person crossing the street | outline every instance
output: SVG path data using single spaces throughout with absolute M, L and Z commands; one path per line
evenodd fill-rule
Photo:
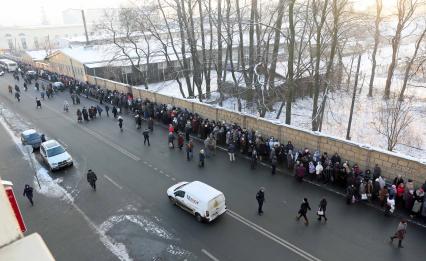
M 398 239 L 398 248 L 403 248 L 402 243 L 403 240 L 405 236 L 407 227 L 407 223 L 405 219 L 402 219 L 399 223 L 397 227 L 397 229 L 394 235 L 390 237 L 390 241 L 392 244 L 394 239 Z
M 306 215 L 308 210 L 311 210 L 309 203 L 307 198 L 304 198 L 301 205 L 299 210 L 298 213 L 299 214 L 296 219 L 297 221 L 302 217 L 303 217 L 305 221 L 305 223 L 306 227 L 309 223 L 308 219 Z
M 90 169 L 89 168 L 87 175 L 87 180 L 90 185 L 94 190 L 95 192 L 96 190 L 96 185 L 97 177 L 95 173 Z

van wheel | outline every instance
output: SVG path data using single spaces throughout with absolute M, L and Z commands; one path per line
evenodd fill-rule
M 168 196 L 169 199 L 171 203 L 176 204 L 174 198 L 172 196 Z
M 200 217 L 200 213 L 199 215 L 197 212 L 195 216 L 197 221 L 201 223 L 202 223 L 203 220 L 201 216 Z

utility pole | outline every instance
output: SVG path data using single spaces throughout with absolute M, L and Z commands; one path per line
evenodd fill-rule
M 84 27 L 86 40 L 86 45 L 89 45 L 89 39 L 88 35 L 86 22 L 84 10 L 83 9 L 81 10 Z
M 351 127 L 353 114 L 354 106 L 356 97 L 356 93 L 358 81 L 359 75 L 360 66 L 361 58 L 361 54 L 359 54 L 358 60 L 357 69 L 355 77 L 355 81 L 354 85 L 352 101 L 351 106 L 349 119 L 347 131 L 346 139 L 349 140 L 351 139 L 350 134 Z

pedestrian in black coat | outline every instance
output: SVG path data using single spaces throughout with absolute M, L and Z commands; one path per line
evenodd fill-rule
M 147 127 L 143 132 L 144 140 L 144 144 L 145 146 L 147 142 L 149 147 L 150 146 L 149 135 L 150 131 Z
M 108 105 L 105 105 L 105 109 L 107 116 L 108 118 L 109 116 L 109 109 L 110 109 Z
M 263 204 L 265 200 L 265 190 L 262 186 L 257 193 L 256 195 L 256 199 L 258 203 L 258 215 L 262 215 L 263 213 Z
M 271 174 L 274 175 L 276 174 L 277 158 L 276 155 L 274 155 L 271 160 L 272 170 Z
M 318 220 L 321 221 L 323 217 L 327 222 L 327 218 L 325 213 L 326 213 L 327 202 L 325 198 L 324 198 L 320 201 L 319 206 L 319 208 L 317 213 L 318 217 Z
M 298 213 L 299 214 L 296 219 L 297 219 L 297 221 L 302 217 L 303 217 L 305 221 L 305 225 L 308 225 L 309 223 L 308 219 L 306 215 L 308 210 L 311 210 L 309 203 L 307 198 L 304 198 L 301 205 L 299 210 Z
M 112 112 L 114 116 L 114 118 L 117 118 L 117 115 L 118 111 L 116 107 L 114 106 L 113 105 Z
M 90 169 L 89 168 L 87 175 L 87 180 L 91 187 L 96 191 L 96 185 L 97 177 L 95 173 Z
M 34 204 L 33 199 L 33 189 L 30 185 L 26 184 L 24 189 L 23 196 L 26 196 L 33 207 Z
M 203 149 L 201 149 L 199 155 L 199 167 L 204 168 L 205 164 L 205 154 Z
M 151 116 L 148 120 L 148 129 L 152 132 L 153 132 L 154 126 L 154 122 L 152 117 Z

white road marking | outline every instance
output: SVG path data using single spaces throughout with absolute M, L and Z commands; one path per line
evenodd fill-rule
M 246 225 L 256 231 L 275 242 L 283 246 L 294 253 L 298 255 L 306 260 L 311 261 L 320 261 L 322 260 L 312 255 L 296 246 L 289 242 L 279 237 L 271 232 L 256 224 L 247 219 L 232 211 L 228 209 L 227 210 L 227 214 L 231 217 L 240 222 Z
M 159 172 L 160 174 L 164 174 L 164 173 L 161 169 Z M 166 176 L 168 176 L 167 173 Z
M 170 178 L 170 175 L 166 174 L 164 175 Z
M 152 167 L 152 165 L 150 164 L 147 165 L 150 167 Z
M 176 179 L 174 177 L 170 178 L 174 181 L 176 181 Z
M 119 184 L 106 175 L 103 176 L 108 180 L 114 185 L 121 190 L 122 189 L 123 189 Z
M 159 169 L 155 167 L 153 169 L 156 171 Z
M 219 259 L 218 259 L 206 250 L 204 249 L 202 249 L 201 252 L 205 254 L 207 256 L 212 260 L 215 261 L 219 261 Z
M 68 145 L 60 139 L 57 140 L 61 143 L 59 144 L 62 144 L 64 147 L 68 148 Z

